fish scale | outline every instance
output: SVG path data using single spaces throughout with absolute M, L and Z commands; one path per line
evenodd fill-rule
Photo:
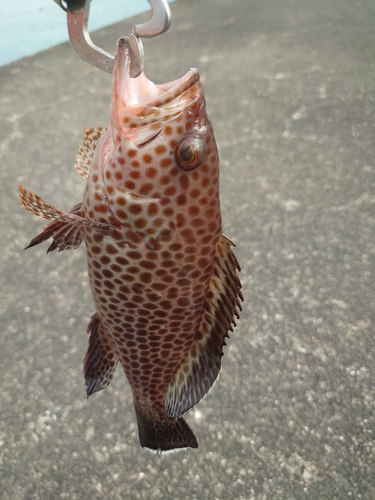
M 83 241 L 86 247 L 89 280 L 96 308 L 87 330 L 90 335 L 84 366 L 87 396 L 102 389 L 110 383 L 117 365 L 121 364 L 132 390 L 141 445 L 155 450 L 168 450 L 188 446 L 197 447 L 196 437 L 181 416 L 204 396 L 215 382 L 221 367 L 222 348 L 240 310 L 242 297 L 237 273 L 239 265 L 231 249 L 233 243 L 222 233 L 219 190 L 219 160 L 212 127 L 206 114 L 204 95 L 197 70 L 191 69 L 182 79 L 156 86 L 142 74 L 136 80 L 129 77 L 129 47 L 120 39 L 114 67 L 110 126 L 106 129 L 85 129 L 85 137 L 77 157 L 76 170 L 87 182 L 83 200 L 68 213 L 61 212 L 20 185 L 21 206 L 52 221 L 28 245 L 33 246 L 53 236 L 54 240 L 49 250 L 75 248 Z

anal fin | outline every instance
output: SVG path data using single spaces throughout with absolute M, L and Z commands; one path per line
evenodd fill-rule
M 90 333 L 89 344 L 85 357 L 84 364 L 85 387 L 88 398 L 92 394 L 101 390 L 108 386 L 112 379 L 118 362 L 118 357 L 112 347 L 110 342 L 96 312 L 92 317 L 90 322 L 87 328 L 87 332 Z
M 185 361 L 176 373 L 168 387 L 165 402 L 165 410 L 170 417 L 177 418 L 200 401 L 208 392 L 217 378 L 221 368 L 222 347 L 226 344 L 225 339 L 228 335 L 229 330 L 233 331 L 233 327 L 236 323 L 234 317 L 238 318 L 242 299 L 241 286 L 237 273 L 240 269 L 238 262 L 231 249 L 234 244 L 223 234 L 218 243 L 211 279 L 207 293 L 205 306 L 201 321 L 189 353 Z

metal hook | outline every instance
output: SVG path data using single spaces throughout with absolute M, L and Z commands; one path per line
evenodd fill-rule
M 166 0 L 148 0 L 152 8 L 152 16 L 148 22 L 138 25 L 134 26 L 133 33 L 139 37 L 150 38 L 154 37 L 163 33 L 169 29 L 171 21 L 171 15 L 169 6 Z
M 67 18 L 69 38 L 72 46 L 79 56 L 91 65 L 110 73 L 113 71 L 114 57 L 98 47 L 91 41 L 88 30 L 88 23 L 90 6 L 91 0 L 54 0 L 61 8 L 67 12 Z M 150 20 L 145 23 L 134 26 L 133 32 L 128 38 L 132 51 L 130 71 L 130 76 L 134 78 L 143 72 L 143 48 L 142 43 L 139 37 L 151 38 L 167 31 L 170 25 L 171 19 L 169 6 L 166 0 L 148 0 L 152 8 L 152 16 Z

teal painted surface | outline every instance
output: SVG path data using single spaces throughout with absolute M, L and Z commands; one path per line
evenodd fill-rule
M 65 12 L 52 0 L 0 0 L 0 10 L 1 14 L 0 27 L 0 67 L 13 61 L 41 51 L 64 42 L 68 41 Z M 96 0 L 91 2 L 89 25 L 90 32 L 146 11 L 152 10 L 147 0 Z M 168 0 L 170 3 L 175 0 Z

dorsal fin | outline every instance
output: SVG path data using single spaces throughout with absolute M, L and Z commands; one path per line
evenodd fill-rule
M 215 382 L 221 368 L 221 358 L 223 354 L 222 348 L 225 344 L 225 337 L 229 337 L 228 330 L 232 331 L 235 324 L 234 315 L 238 318 L 243 298 L 240 290 L 241 286 L 237 273 L 240 269 L 238 262 L 231 249 L 234 244 L 223 234 L 219 241 L 204 311 L 200 325 L 197 332 L 187 359 L 179 369 L 168 386 L 165 402 L 165 408 L 168 415 L 173 418 L 177 418 L 200 401 L 207 393 Z
M 84 138 L 82 143 L 76 156 L 76 162 L 75 167 L 80 176 L 87 180 L 90 167 L 95 150 L 98 142 L 101 137 L 107 128 L 102 127 L 100 128 L 84 128 Z

